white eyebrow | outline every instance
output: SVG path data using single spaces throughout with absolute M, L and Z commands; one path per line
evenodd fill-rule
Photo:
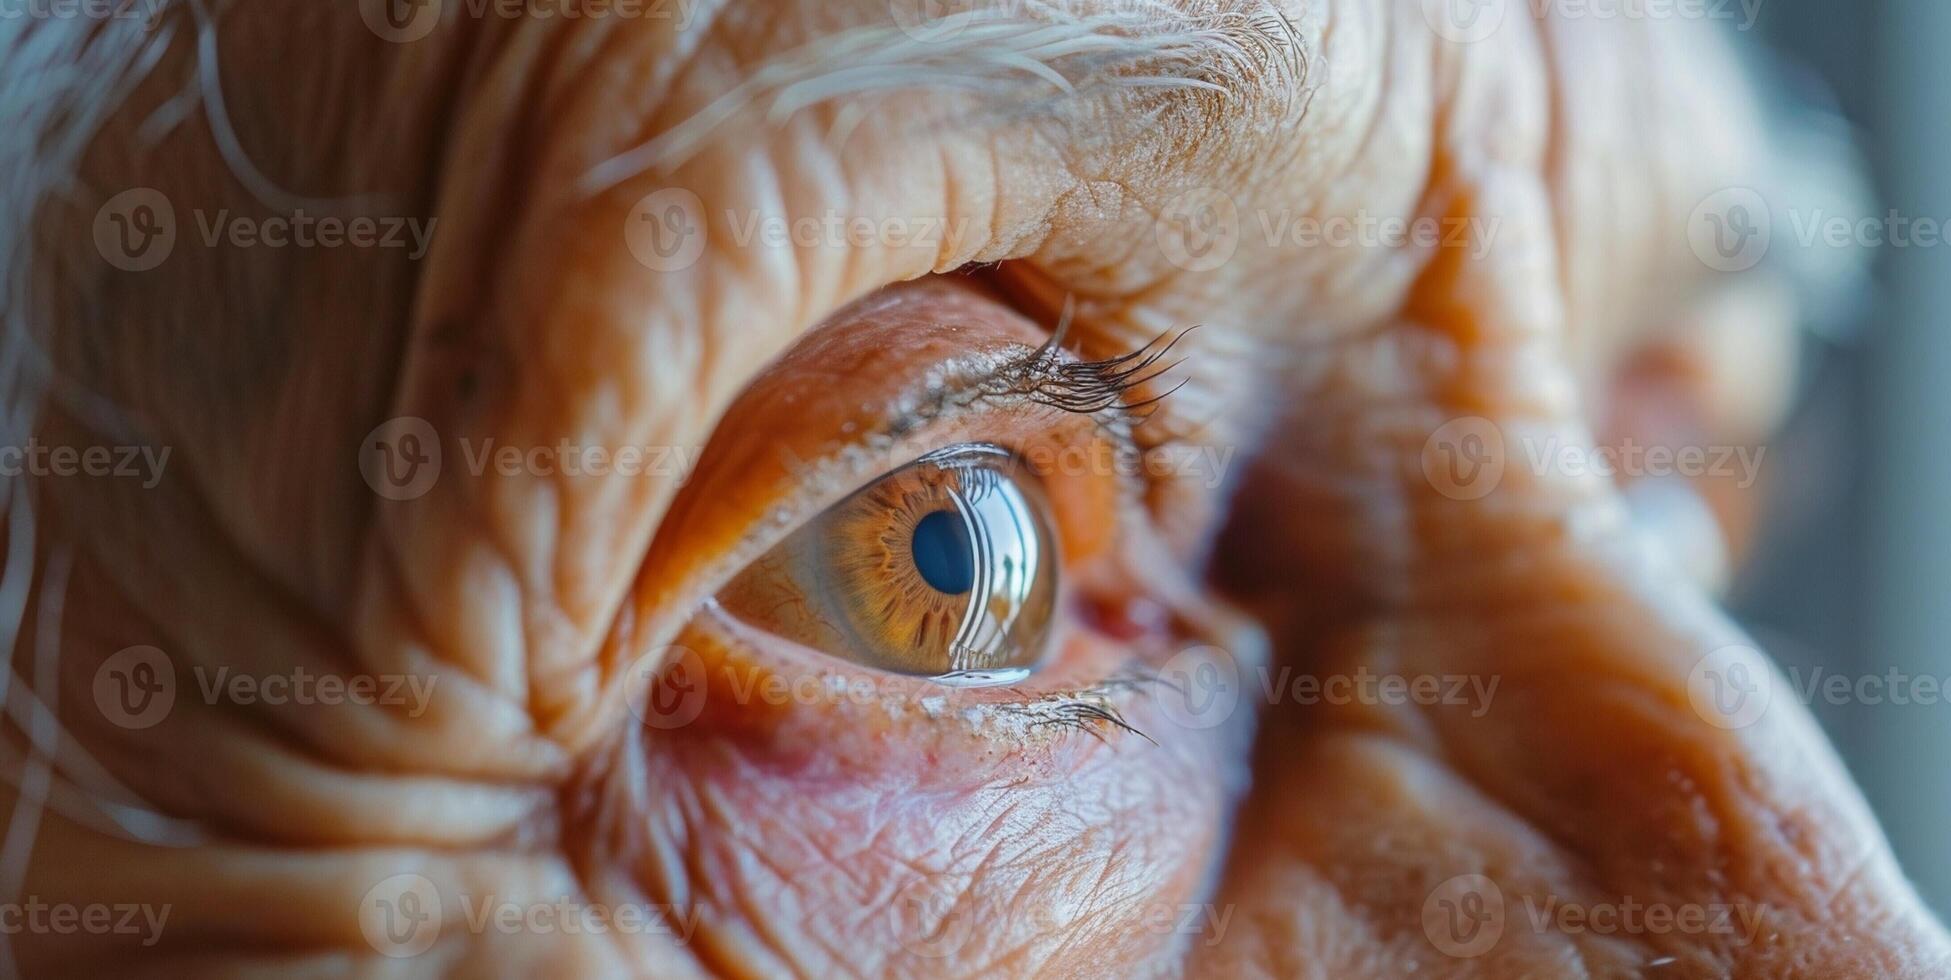
M 979 6 L 961 27 L 935 38 L 894 23 L 853 27 L 823 35 L 763 62 L 732 88 L 683 121 L 590 169 L 578 189 L 593 196 L 643 173 L 677 168 L 736 122 L 756 115 L 774 125 L 804 109 L 848 96 L 911 89 L 972 89 L 1006 97 L 1088 96 L 1119 89 L 1209 91 L 1236 98 L 1250 90 L 1269 89 L 1296 95 L 1305 83 L 1306 62 L 1296 29 L 1274 3 L 1252 0 L 1241 9 L 1191 12 L 1160 0 L 1120 0 L 1108 11 L 1080 14 L 1044 0 L 996 0 L 1008 10 L 986 15 Z
M 79 29 L 75 24 L 29 17 L 0 18 L 0 443 L 22 443 L 33 429 L 43 401 L 52 390 L 64 409 L 109 432 L 121 429 L 112 408 L 97 394 L 62 385 L 41 342 L 45 299 L 33 278 L 35 234 L 43 207 L 96 189 L 77 186 L 77 168 L 101 128 L 179 39 L 176 22 L 163 16 L 177 0 L 131 1 L 121 13 Z M 25 743 L 0 745 L 0 780 L 17 790 L 16 804 L 0 844 L 0 897 L 10 901 L 18 891 L 44 810 L 107 836 L 170 847 L 189 846 L 202 838 L 198 825 L 155 811 L 113 777 L 68 733 L 48 692 L 58 654 L 61 601 L 68 560 L 54 548 L 36 608 L 29 609 L 35 574 L 36 505 L 25 476 L 0 476 L 0 516 L 11 531 L 0 576 L 0 704 Z M 19 673 L 17 651 L 29 615 L 38 616 L 32 678 Z M 160 108 L 151 121 L 158 122 L 186 105 L 175 101 Z M 0 941 L 0 969 L 14 966 L 10 945 Z

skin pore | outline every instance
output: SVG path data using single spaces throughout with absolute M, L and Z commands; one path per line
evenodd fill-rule
M 166 5 L 154 22 L 10 21 L 2 63 L 91 64 L 59 92 L 75 105 L 27 157 L 5 309 L 36 397 L 9 417 L 50 445 L 146 442 L 174 450 L 160 481 L 70 480 L 11 498 L 6 542 L 34 558 L 9 697 L 55 711 L 9 731 L 11 830 L 0 866 L 22 897 L 169 909 L 157 938 L 30 931 L 6 938 L 26 975 L 480 975 L 1941 976 L 1951 945 L 1899 873 L 1866 807 L 1805 711 L 1782 696 L 1746 726 L 1711 725 L 1690 700 L 1689 676 L 1710 652 L 1745 642 L 1697 584 L 1671 571 L 1609 481 L 1511 466 L 1488 497 L 1446 495 L 1423 459 L 1433 430 L 1464 416 L 1589 447 L 1594 436 L 1668 439 L 1648 390 L 1717 443 L 1759 442 L 1772 409 L 1738 412 L 1755 352 L 1651 372 L 1677 331 L 1726 330 L 1727 291 L 1767 288 L 1705 267 L 1687 247 L 1687 214 L 1716 189 L 1768 181 L 1768 145 L 1728 52 L 1697 23 L 1512 17 L 1482 41 L 1446 42 L 1408 0 L 1027 5 L 950 37 L 919 38 L 876 2 L 699 4 L 685 18 L 498 16 L 455 3 L 425 37 L 389 41 L 351 2 Z M 1232 472 L 1043 472 L 1065 564 L 1048 670 L 1022 685 L 952 696 L 743 629 L 710 600 L 739 570 L 847 494 L 933 450 L 963 442 L 1036 447 L 1236 448 Z M 1113 358 L 1182 332 L 1171 371 L 1120 396 L 1156 410 L 1087 415 L 956 381 L 1040 347 L 1063 322 L 1065 364 Z M 429 249 L 248 247 L 196 236 L 217 214 L 259 221 L 296 210 L 437 220 Z M 172 201 L 179 240 L 157 269 L 116 269 L 93 234 L 103 200 L 141 186 Z M 465 466 L 485 446 L 682 447 L 695 466 L 603 476 Z M 1313 247 L 1265 227 L 1354 214 L 1433 217 L 1481 236 L 1471 247 Z M 374 493 L 356 463 L 375 425 L 425 419 L 445 452 L 441 478 L 402 500 Z M 216 670 L 242 676 L 415 677 L 425 698 L 279 702 L 200 693 Z M 139 729 L 102 707 L 96 684 L 111 656 L 153 645 L 179 680 L 168 716 Z M 1485 702 L 1265 697 L 1262 677 L 1459 678 Z M 375 891 L 409 873 L 439 897 L 438 935 L 410 955 L 374 938 Z M 1733 930 L 1539 928 L 1531 908 L 1728 910 Z M 473 917 L 484 906 L 530 908 L 658 908 L 672 928 L 591 932 Z M 1176 715 L 1158 680 L 1176 666 L 1230 671 L 1244 703 L 1216 725 Z M 1218 263 L 1160 231 L 1188 200 L 1230 206 L 1239 233 Z M 702 246 L 688 262 L 644 257 L 628 229 L 671 206 L 696 208 Z M 836 214 L 945 230 L 768 242 L 741 229 Z M 1446 948 L 1428 917 L 1471 896 L 1505 909 L 1494 947 Z M 703 710 L 679 725 L 645 707 L 662 670 L 688 653 L 702 672 Z M 766 678 L 873 683 L 873 699 L 751 697 Z M 1757 345 L 1788 343 L 1759 300 L 1728 314 Z M 1698 490 L 1732 524 L 1745 505 L 1711 479 Z

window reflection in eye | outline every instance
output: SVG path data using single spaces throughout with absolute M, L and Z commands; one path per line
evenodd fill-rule
M 891 672 L 928 677 L 955 687 L 1014 683 L 1032 674 L 1042 659 L 1055 608 L 1058 558 L 1047 505 L 1034 479 L 1001 447 L 974 443 L 939 451 L 882 477 L 826 510 L 738 574 L 717 596 L 721 607 L 749 624 L 820 652 Z

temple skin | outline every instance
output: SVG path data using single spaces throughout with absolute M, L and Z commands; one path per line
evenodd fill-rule
M 171 823 L 143 838 L 7 788 L 9 803 L 41 809 L 21 895 L 169 908 L 160 938 L 27 932 L 9 939 L 28 975 L 683 975 L 1944 976 L 1951 945 L 1900 874 L 1867 808 L 1805 711 L 1782 696 L 1747 726 L 1710 725 L 1690 700 L 1689 676 L 1710 651 L 1745 642 L 1697 584 L 1669 570 L 1608 480 L 1511 469 L 1486 498 L 1446 496 L 1424 467 L 1431 432 L 1460 416 L 1580 443 L 1647 414 L 1618 404 L 1613 378 L 1749 281 L 1710 270 L 1687 247 L 1688 212 L 1722 186 L 1768 183 L 1764 136 L 1727 51 L 1698 23 L 1533 18 L 1524 4 L 1483 40 L 1448 41 L 1410 0 L 1286 0 L 1271 8 L 1107 3 L 1165 34 L 1195 24 L 1252 39 L 1189 86 L 1089 85 L 1095 75 L 1188 73 L 1183 64 L 1048 58 L 1069 89 L 989 60 L 983 85 L 938 85 L 925 65 L 891 86 L 725 123 L 644 171 L 605 164 L 683 127 L 743 80 L 855 28 L 900 41 L 884 3 L 720 3 L 676 19 L 473 16 L 463 4 L 420 40 L 387 41 L 350 4 L 265 0 L 221 9 L 213 27 L 225 113 L 169 111 L 196 76 L 201 4 L 158 14 L 176 32 L 73 163 L 81 189 L 155 188 L 175 203 L 182 238 L 166 265 L 135 275 L 105 265 L 90 232 L 100 200 L 79 191 L 34 213 L 32 268 L 57 376 L 108 399 L 174 455 L 159 484 L 75 480 L 38 499 L 39 597 L 61 594 L 66 615 L 23 630 L 15 671 L 57 697 L 71 752 Z M 682 473 L 613 479 L 488 473 L 395 501 L 371 493 L 354 464 L 366 433 L 393 416 L 423 417 L 455 444 L 707 447 L 769 438 L 765 426 L 718 427 L 760 371 L 862 296 L 976 264 L 982 289 L 921 285 L 907 314 L 1028 342 L 1071 310 L 1071 344 L 1098 357 L 1197 322 L 1170 411 L 1194 440 L 1241 448 L 1241 470 L 1221 488 L 1170 487 L 1154 502 L 1160 582 L 1199 581 L 1259 623 L 1269 675 L 1428 674 L 1498 682 L 1489 704 L 1263 703 L 1214 729 L 1009 748 L 982 734 L 905 722 L 875 734 L 848 712 L 797 712 L 798 745 L 643 725 L 632 710 L 633 660 L 687 632 L 739 522 L 669 523 L 687 488 Z M 439 221 L 429 250 L 245 248 L 196 242 L 193 213 L 274 214 L 237 154 L 307 199 L 371 193 L 369 207 Z M 189 696 L 195 669 L 431 678 L 424 705 L 275 704 Z M 1360 214 L 1476 219 L 1481 248 L 1312 247 L 1261 233 L 1263 218 Z M 183 678 L 174 711 L 151 729 L 113 724 L 90 691 L 116 650 L 162 646 Z M 841 214 L 935 220 L 962 231 L 940 239 L 739 246 L 738 216 L 817 217 Z M 631 933 L 467 925 L 480 898 L 523 907 L 638 903 L 682 911 L 680 927 Z M 661 270 L 632 252 L 623 230 L 644 198 L 672 187 L 697 196 L 710 232 L 695 262 Z M 439 940 L 411 957 L 372 939 L 373 890 L 407 872 L 447 897 Z M 1165 245 L 1159 220 L 1190 192 L 1232 201 L 1242 230 L 1234 254 L 1212 268 Z M 885 911 L 914 896 L 905 876 L 948 869 L 929 891 L 963 913 L 957 942 L 888 941 Z M 1535 908 L 1726 910 L 1738 929 L 1568 928 Z M 1429 919 L 1463 888 L 1504 910 L 1494 947 L 1459 950 Z M 1674 384 L 1706 407 L 1740 400 L 1742 365 L 1710 361 Z M 101 441 L 73 400 L 51 399 L 37 430 L 50 443 Z M 1687 417 L 1717 443 L 1761 439 L 1705 408 Z M 91 32 L 84 21 L 46 21 L 29 32 Z M 783 497 L 753 494 L 751 524 Z

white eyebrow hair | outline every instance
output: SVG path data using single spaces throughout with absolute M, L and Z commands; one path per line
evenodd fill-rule
M 1120 0 L 1104 10 L 1078 14 L 1046 0 L 999 0 L 1012 9 L 994 14 L 977 7 L 960 27 L 932 37 L 894 23 L 859 26 L 825 34 L 763 62 L 727 92 L 676 125 L 590 169 L 578 184 L 584 194 L 598 194 L 640 174 L 677 168 L 737 122 L 754 117 L 774 125 L 811 106 L 850 96 L 909 89 L 968 89 L 1027 100 L 1053 95 L 1080 98 L 1117 90 L 1208 91 L 1227 98 L 1243 98 L 1254 89 L 1271 89 L 1297 98 L 1305 82 L 1307 63 L 1297 30 L 1273 0 L 1249 0 L 1235 9 L 1188 10 L 1163 0 Z
M 33 260 L 35 222 L 44 205 L 94 189 L 77 186 L 77 166 L 99 131 L 175 42 L 174 24 L 160 17 L 175 0 L 129 0 L 122 9 L 146 16 L 112 16 L 83 28 L 29 17 L 0 18 L 0 444 L 22 445 L 32 431 L 44 398 L 52 394 L 80 417 L 115 427 L 106 399 L 61 385 L 37 332 L 44 320 Z M 0 847 L 0 900 L 13 901 L 23 887 L 42 817 L 47 810 L 105 836 L 169 847 L 191 846 L 202 837 L 195 825 L 158 813 L 116 780 L 64 730 L 53 689 L 59 670 L 61 612 L 71 554 L 59 545 L 37 543 L 35 506 L 27 475 L 0 475 L 0 505 L 8 535 L 0 578 L 0 707 L 17 732 L 0 741 L 0 780 L 16 790 Z M 30 615 L 35 617 L 31 679 L 19 676 L 17 649 Z M 8 976 L 18 972 L 10 940 L 0 935 L 0 966 Z M 165 109 L 186 110 L 180 99 Z

